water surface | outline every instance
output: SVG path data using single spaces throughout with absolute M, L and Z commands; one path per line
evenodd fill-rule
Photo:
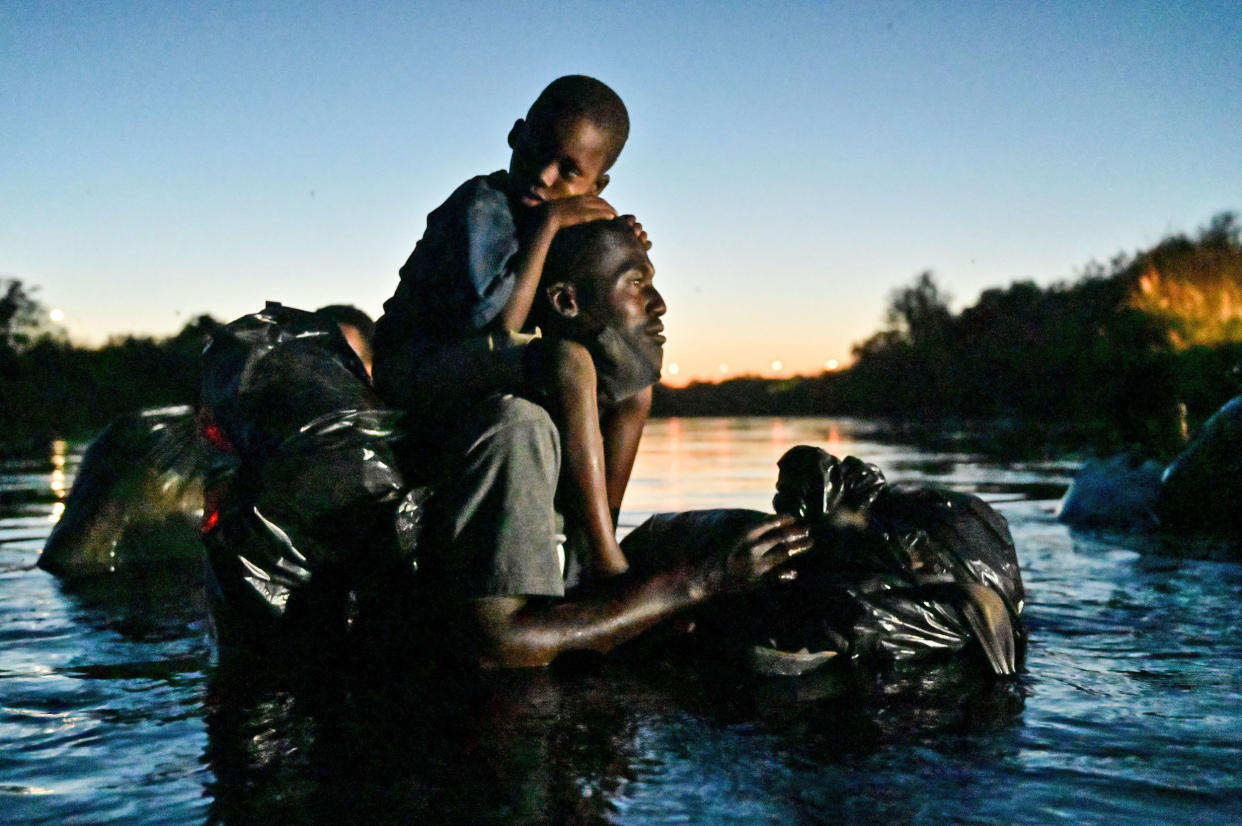
M 644 440 L 622 521 L 627 530 L 652 512 L 707 507 L 769 507 L 779 454 L 794 443 L 814 443 L 877 463 L 891 481 L 934 484 L 979 493 L 1008 517 L 1023 565 L 1031 639 L 1025 673 L 1017 683 L 994 685 L 952 667 L 839 681 L 745 681 L 737 675 L 612 663 L 576 672 L 505 675 L 475 687 L 393 684 L 379 678 L 292 688 L 213 663 L 200 591 L 183 572 L 70 589 L 33 566 L 75 468 L 76 449 L 63 445 L 0 467 L 0 818 L 5 823 L 468 823 L 1167 823 L 1242 823 L 1242 565 L 1143 557 L 1127 546 L 1078 538 L 1053 521 L 1053 509 L 1074 468 L 1059 463 L 997 464 L 976 456 L 935 454 L 876 441 L 864 422 L 812 419 L 696 419 L 653 422 Z

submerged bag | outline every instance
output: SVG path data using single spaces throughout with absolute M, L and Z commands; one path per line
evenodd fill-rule
M 50 533 L 37 564 L 57 576 L 74 577 L 168 565 L 201 567 L 202 550 L 197 528 L 202 519 L 203 479 L 211 465 L 211 447 L 199 437 L 196 413 L 190 406 L 145 409 L 117 417 L 87 446 L 62 515 Z
M 756 589 L 711 602 L 695 615 L 698 635 L 711 639 L 713 648 L 747 656 L 753 670 L 772 675 L 800 675 L 845 658 L 899 663 L 958 652 L 977 645 L 994 674 L 1015 674 L 1020 662 L 1025 636 L 1020 619 L 1025 597 L 1014 545 L 1004 519 L 978 497 L 960 492 L 889 486 L 878 468 L 850 456 L 841 461 L 817 447 L 797 446 L 780 459 L 775 510 L 798 517 L 810 527 L 813 545 Z M 690 557 L 722 552 L 765 514 L 743 510 L 717 510 L 655 516 L 630 534 L 622 546 L 636 570 L 653 569 Z
M 1237 505 L 1242 498 L 1242 395 L 1229 401 L 1208 419 L 1194 439 L 1166 468 L 1159 488 L 1158 511 L 1162 526 L 1173 532 L 1223 539 L 1233 547 L 1235 557 L 1242 545 L 1242 509 Z
M 805 518 L 811 527 L 814 549 L 793 561 L 794 578 L 774 588 L 766 614 L 798 635 L 810 633 L 815 615 L 831 614 L 855 654 L 873 654 L 897 661 L 959 650 L 977 642 L 995 674 L 1015 673 L 1025 637 L 1020 620 L 1025 596 L 1013 542 L 1004 518 L 976 496 L 944 489 L 889 487 L 879 469 L 850 456 L 840 461 L 818 448 L 801 446 L 789 450 L 781 460 L 775 509 Z

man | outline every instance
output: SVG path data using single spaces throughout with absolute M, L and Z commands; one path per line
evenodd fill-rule
M 538 402 L 508 394 L 481 399 L 446 438 L 443 447 L 453 470 L 439 489 L 419 563 L 419 591 L 432 613 L 424 629 L 467 660 L 485 668 L 544 666 L 568 651 L 605 652 L 711 596 L 756 585 L 766 573 L 811 546 L 808 532 L 787 517 L 769 517 L 753 526 L 717 555 L 697 558 L 671 553 L 679 561 L 645 576 L 635 573 L 584 581 L 572 547 L 563 563 L 558 547 L 555 501 L 560 465 L 560 441 L 551 417 Z M 602 416 L 629 411 L 640 433 L 663 354 L 663 300 L 653 284 L 654 269 L 629 223 L 619 220 L 592 222 L 560 231 L 548 255 L 536 311 L 543 334 L 582 342 L 596 360 Z

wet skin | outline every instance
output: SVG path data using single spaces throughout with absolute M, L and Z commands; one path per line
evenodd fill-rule
M 575 510 L 575 517 L 582 520 L 593 550 L 592 563 L 599 575 L 624 573 L 629 564 L 615 539 L 615 526 L 651 405 L 653 383 L 658 382 L 663 353 L 663 299 L 653 285 L 654 270 L 646 255 L 645 246 L 628 221 L 618 220 L 569 230 L 560 241 L 579 244 L 560 250 L 546 295 L 553 310 L 544 324 L 562 354 L 566 345 L 576 347 L 584 364 L 581 373 L 565 379 L 565 396 L 579 404 L 577 424 L 582 431 L 599 423 L 600 441 L 594 444 L 575 444 L 573 425 L 563 431 L 566 480 L 572 489 L 591 490 L 591 495 L 578 500 L 567 498 L 567 506 L 587 505 Z M 588 475 L 578 475 L 586 463 L 593 460 Z M 604 476 L 597 475 L 601 462 Z
M 558 233 L 567 228 L 617 217 L 614 209 L 598 195 L 609 181 L 605 171 L 620 149 L 615 137 L 583 115 L 517 120 L 508 138 L 512 153 L 509 174 L 509 193 L 524 240 L 512 263 L 516 276 L 512 291 L 496 320 L 507 331 L 523 330 L 537 295 L 549 249 Z M 628 566 L 615 538 L 614 522 L 609 513 L 617 510 L 645 416 L 650 399 L 631 402 L 630 419 L 641 419 L 636 428 L 620 420 L 609 432 L 600 432 L 601 417 L 597 404 L 597 378 L 588 353 L 574 341 L 562 339 L 550 353 L 550 406 L 562 434 L 565 475 L 574 494 L 567 497 L 568 507 L 585 532 L 596 569 L 606 575 L 621 573 Z M 629 232 L 647 243 L 641 225 L 630 219 Z
M 600 250 L 599 270 L 606 275 L 602 280 L 608 289 L 595 315 L 603 328 L 610 329 L 632 345 L 635 352 L 644 355 L 648 361 L 658 367 L 662 362 L 665 339 L 662 318 L 668 308 L 653 283 L 654 269 L 639 239 L 631 235 L 613 233 Z
M 590 243 L 583 246 L 571 260 L 574 273 L 552 273 L 545 279 L 547 298 L 554 312 L 552 325 L 561 328 L 555 332 L 576 340 L 595 336 L 618 368 L 643 367 L 651 373 L 651 381 L 658 379 L 665 341 L 663 317 L 668 308 L 654 284 L 655 271 L 642 241 L 627 225 L 614 222 L 594 233 Z

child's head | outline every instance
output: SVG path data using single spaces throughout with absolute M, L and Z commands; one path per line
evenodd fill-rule
M 556 79 L 545 88 L 528 111 L 526 118 L 517 120 L 508 136 L 508 142 L 513 151 L 509 169 L 511 195 L 529 208 L 545 201 L 585 194 L 598 194 L 608 182 L 607 172 L 619 155 L 628 136 L 629 122 L 625 106 L 613 90 L 596 79 L 580 75 L 571 75 Z

